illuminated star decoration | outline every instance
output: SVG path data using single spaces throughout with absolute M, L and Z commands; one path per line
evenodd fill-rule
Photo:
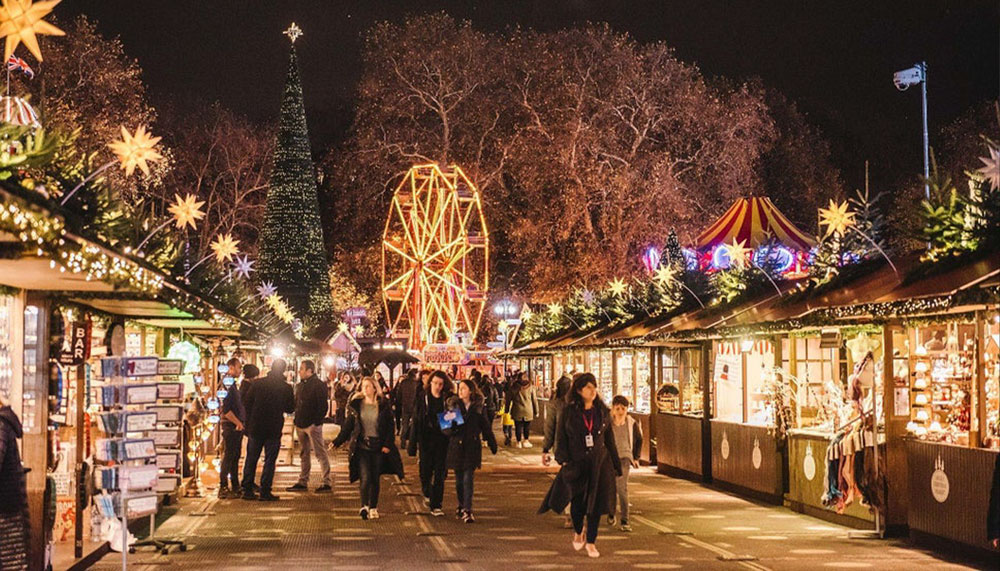
M 881 341 L 870 337 L 867 332 L 861 331 L 855 339 L 849 340 L 845 344 L 851 352 L 852 358 L 855 362 L 860 362 L 865 356 L 869 352 L 875 353 L 881 345 Z
M 847 230 L 855 225 L 855 213 L 849 210 L 849 205 L 846 201 L 842 202 L 838 205 L 831 198 L 829 208 L 823 209 L 819 209 L 819 224 L 826 227 L 825 238 L 834 234 L 844 235 Z
M 291 41 L 294 44 L 299 37 L 303 35 L 301 28 L 297 24 L 293 22 L 287 30 L 283 32 Z
M 990 157 L 979 159 L 985 165 L 976 171 L 985 177 L 990 184 L 992 190 L 1000 189 L 1000 150 L 992 146 L 989 146 Z
M 658 266 L 653 277 L 659 284 L 664 286 L 672 282 L 676 279 L 676 271 L 673 265 L 669 264 Z
M 559 315 L 562 310 L 562 306 L 557 302 L 548 305 L 548 313 L 554 316 Z
M 134 135 L 130 134 L 124 126 L 121 126 L 122 140 L 113 141 L 107 145 L 116 155 L 127 176 L 131 176 L 137 166 L 144 174 L 149 175 L 149 168 L 147 162 L 156 162 L 162 160 L 162 156 L 154 148 L 161 138 L 152 136 L 146 131 L 144 126 L 140 125 Z
M 521 314 L 521 318 L 524 322 L 525 321 L 529 320 L 533 315 L 533 313 L 526 303 L 522 310 Z
M 175 197 L 176 203 L 170 206 L 168 210 L 175 220 L 175 226 L 179 229 L 184 229 L 186 225 L 194 229 L 196 228 L 196 222 L 205 216 L 205 213 L 201 211 L 201 207 L 205 204 L 203 201 L 198 201 L 194 195 L 188 193 L 183 200 L 178 193 Z
M 0 37 L 6 37 L 4 60 L 8 60 L 22 41 L 39 62 L 44 61 L 37 41 L 36 34 L 60 36 L 66 35 L 62 30 L 43 20 L 61 0 L 48 0 L 32 3 L 32 0 L 2 0 L 0 7 Z
M 592 305 L 595 301 L 595 296 L 594 292 L 586 288 L 585 288 L 581 294 L 582 300 L 586 305 Z
M 239 252 L 237 245 L 240 240 L 234 240 L 231 234 L 219 234 L 216 239 L 211 244 L 211 249 L 215 254 L 216 260 L 220 263 L 232 260 L 233 256 Z
M 244 279 L 248 278 L 250 272 L 254 271 L 253 265 L 255 262 L 249 259 L 246 254 L 241 257 L 237 255 L 233 263 L 233 268 L 236 274 Z
M 270 282 L 263 282 L 257 289 L 258 296 L 263 300 L 267 300 L 276 293 L 276 287 Z
M 627 285 L 624 281 L 619 278 L 615 278 L 609 285 L 610 290 L 613 296 L 618 297 L 624 294 L 627 289 Z
M 734 267 L 737 269 L 741 269 L 745 268 L 750 251 L 750 249 L 746 247 L 746 240 L 740 241 L 739 242 L 734 238 L 732 243 L 727 245 L 730 259 L 730 267 Z

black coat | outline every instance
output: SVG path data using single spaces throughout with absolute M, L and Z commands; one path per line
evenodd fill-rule
M 17 439 L 24 437 L 21 423 L 10 406 L 5 406 L 0 409 L 0 513 L 7 514 L 14 514 L 23 512 L 26 508 L 26 483 L 24 471 L 19 454 Z
M 379 451 L 384 447 L 389 449 L 389 453 L 383 453 L 383 458 L 381 474 L 397 474 L 401 480 L 405 477 L 401 457 L 395 442 L 394 418 L 390 401 L 381 398 L 378 402 L 377 433 L 377 441 L 369 443 L 369 449 Z M 363 397 L 359 395 L 351 400 L 347 406 L 347 412 L 344 423 L 333 445 L 338 447 L 349 441 L 348 453 L 349 457 L 349 476 L 350 482 L 356 482 L 360 477 L 359 458 L 356 453 L 359 449 L 364 439 L 364 431 L 360 416 Z
M 410 433 L 407 443 L 407 451 L 410 456 L 416 455 L 418 442 L 421 447 L 447 446 L 447 438 L 441 431 L 437 415 L 444 410 L 444 404 L 451 395 L 443 393 L 439 404 L 429 393 L 425 394 L 421 391 L 416 397 L 411 422 Z
M 595 401 L 595 412 L 600 415 L 600 421 L 595 430 L 593 447 L 588 450 L 585 444 L 586 428 L 584 422 L 582 405 L 575 403 L 567 404 L 559 418 L 556 431 L 555 456 L 561 467 L 540 508 L 539 513 L 551 510 L 560 514 L 572 500 L 581 494 L 586 494 L 588 517 L 599 517 L 605 514 L 615 514 L 616 477 L 623 473 L 611 426 L 611 412 L 601 401 Z
M 284 422 L 283 414 L 295 412 L 295 400 L 292 387 L 287 383 L 282 375 L 276 375 L 272 373 L 264 378 L 253 381 L 250 385 L 244 400 L 244 406 L 247 412 L 247 433 L 252 438 L 264 440 L 280 438 Z
M 329 407 L 329 395 L 327 385 L 315 374 L 300 382 L 295 392 L 295 406 L 294 425 L 299 428 L 306 428 L 316 425 L 321 425 L 326 417 Z
M 482 462 L 482 441 L 485 439 L 492 453 L 497 454 L 497 443 L 492 430 L 492 421 L 488 419 L 481 399 L 473 400 L 468 409 L 458 397 L 451 397 L 448 402 L 448 409 L 459 408 L 465 422 L 460 425 L 455 425 L 447 431 L 449 436 L 447 460 L 447 467 L 454 470 L 480 469 Z
M 398 383 L 394 391 L 394 398 L 397 409 L 406 414 L 410 414 L 414 410 L 415 402 L 421 383 L 418 379 L 407 377 Z M 407 429 L 410 427 L 403 427 Z

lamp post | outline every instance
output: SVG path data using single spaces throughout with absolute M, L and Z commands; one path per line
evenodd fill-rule
M 520 324 L 520 309 L 515 303 L 510 300 L 505 298 L 497 302 L 493 307 L 494 314 L 498 316 L 499 320 L 498 328 L 501 334 L 498 338 L 505 353 L 504 357 L 503 374 L 506 378 L 507 368 L 507 359 L 506 352 L 509 348 L 510 343 L 514 337 Z
M 910 87 L 919 83 L 922 89 L 922 110 L 923 132 L 924 174 L 925 198 L 929 200 L 929 149 L 928 126 L 927 95 L 927 63 L 923 61 L 907 69 L 894 73 L 893 80 L 894 84 L 899 91 L 905 91 Z

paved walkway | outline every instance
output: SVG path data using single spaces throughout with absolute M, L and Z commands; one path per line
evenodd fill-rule
M 389 477 L 382 480 L 381 520 L 365 522 L 358 517 L 358 489 L 347 481 L 344 452 L 335 453 L 336 478 L 334 494 L 288 493 L 282 490 L 296 480 L 298 467 L 279 466 L 275 487 L 282 499 L 274 504 L 236 500 L 186 500 L 179 511 L 158 530 L 157 536 L 183 536 L 189 543 L 188 552 L 165 555 L 141 552 L 129 557 L 133 569 L 280 569 L 299 571 L 310 569 L 545 569 L 593 568 L 762 570 L 767 569 L 968 569 L 931 553 L 911 548 L 902 542 L 847 539 L 848 529 L 778 507 L 757 504 L 690 482 L 669 478 L 646 468 L 634 471 L 631 483 L 634 533 L 626 534 L 603 525 L 597 544 L 603 556 L 595 561 L 573 550 L 561 516 L 534 514 L 553 476 L 540 468 L 540 447 L 529 449 L 504 449 L 495 458 L 486 453 L 487 463 L 476 482 L 476 524 L 465 524 L 454 517 L 454 484 L 449 477 L 445 500 L 445 518 L 431 518 L 421 503 L 416 466 L 407 459 L 407 484 L 389 486 Z M 94 569 L 120 569 L 120 554 L 107 555 Z

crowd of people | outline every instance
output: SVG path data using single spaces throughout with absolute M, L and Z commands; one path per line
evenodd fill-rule
M 293 414 L 295 434 L 300 445 L 300 475 L 287 492 L 308 492 L 313 455 L 321 467 L 321 483 L 313 492 L 324 493 L 332 491 L 330 460 L 323 434 L 324 423 L 336 423 L 341 429 L 329 446 L 335 448 L 346 447 L 350 482 L 359 484 L 361 519 L 379 519 L 380 480 L 383 474 L 405 479 L 401 450 L 418 459 L 418 475 L 424 502 L 432 517 L 444 517 L 445 480 L 449 469 L 455 476 L 456 516 L 466 523 L 475 523 L 473 500 L 476 472 L 481 468 L 484 447 L 494 454 L 499 450 L 493 423 L 500 422 L 505 446 L 531 449 L 530 425 L 540 414 L 538 389 L 522 371 L 503 377 L 472 370 L 464 379 L 455 380 L 456 372 L 411 368 L 393 384 L 377 372 L 357 377 L 350 372 L 330 373 L 326 382 L 319 378 L 314 361 L 301 360 L 295 385 L 287 383 L 286 362 L 276 359 L 265 377 L 255 366 L 230 360 L 227 376 L 241 379 L 237 390 L 229 390 L 222 404 L 223 458 L 220 465 L 220 498 L 275 501 L 272 485 L 285 414 Z M 565 513 L 567 527 L 573 527 L 573 547 L 598 558 L 595 542 L 602 517 L 628 532 L 628 469 L 637 466 L 643 439 L 638 425 L 627 413 L 629 403 L 623 396 L 615 397 L 610 408 L 599 398 L 596 379 L 589 373 L 558 379 L 554 394 L 546 394 L 554 406 L 545 423 L 542 462 L 548 466 L 554 458 L 561 468 L 538 512 Z M 238 471 L 243 434 L 248 438 L 242 478 Z M 264 457 L 259 486 L 254 482 L 262 452 Z

